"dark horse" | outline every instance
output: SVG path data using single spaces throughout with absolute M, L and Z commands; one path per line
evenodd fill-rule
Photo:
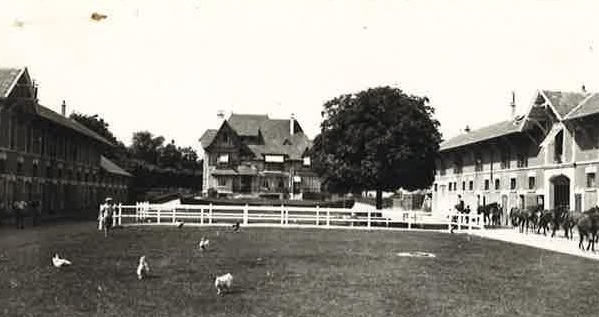
M 557 229 L 561 227 L 568 214 L 568 210 L 564 207 L 559 206 L 551 210 L 544 210 L 542 211 L 538 220 L 538 224 L 537 233 L 539 234 L 541 229 L 543 229 L 543 234 L 546 235 L 546 233 L 550 228 L 552 232 L 551 237 L 555 236 Z M 567 232 L 565 237 L 568 237 Z
M 529 206 L 525 209 L 515 213 L 514 216 L 517 217 L 517 222 L 520 228 L 520 233 L 524 232 L 525 227 L 527 234 L 530 227 L 533 231 L 535 229 L 538 223 L 539 214 L 543 207 L 539 205 L 537 206 Z
M 500 225 L 501 211 L 499 204 L 497 202 L 486 205 L 478 206 L 477 210 L 478 214 L 483 214 L 483 220 L 484 224 L 496 226 Z
M 580 238 L 579 243 L 579 248 L 584 250 L 583 242 L 586 237 L 588 239 L 588 243 L 586 249 L 588 251 L 590 247 L 592 251 L 595 251 L 595 242 L 597 234 L 599 227 L 599 207 L 593 207 L 583 213 L 576 223 L 578 230 Z

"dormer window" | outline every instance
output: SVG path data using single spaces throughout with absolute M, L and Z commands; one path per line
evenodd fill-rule
M 221 164 L 228 164 L 229 162 L 229 154 L 220 154 L 218 158 L 218 163 Z
M 303 165 L 307 167 L 311 166 L 311 161 L 310 157 L 304 157 L 303 160 Z

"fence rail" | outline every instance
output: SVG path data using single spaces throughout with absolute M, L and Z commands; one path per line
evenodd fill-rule
M 149 224 L 171 225 L 183 220 L 186 224 L 199 225 L 231 225 L 238 222 L 246 226 L 302 226 L 335 227 L 399 227 L 411 229 L 417 226 L 428 225 L 435 225 L 441 228 L 447 226 L 448 230 L 456 229 L 485 229 L 480 215 L 451 214 L 431 222 L 422 212 L 414 211 L 403 211 L 400 218 L 381 217 L 381 212 L 374 209 L 357 210 L 340 208 L 323 207 L 267 206 L 235 205 L 215 205 L 153 204 L 146 202 L 139 202 L 134 205 L 128 205 L 118 204 L 113 218 L 113 225 L 118 226 Z M 100 221 L 97 228 L 101 229 Z

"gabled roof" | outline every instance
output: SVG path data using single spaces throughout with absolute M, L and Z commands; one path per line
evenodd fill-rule
M 109 145 L 113 146 L 115 145 L 98 134 L 75 120 L 61 115 L 48 108 L 38 104 L 35 104 L 35 111 L 37 115 L 54 123 L 65 127 L 73 130 L 79 133 L 103 143 Z
M 227 121 L 233 130 L 234 129 L 239 136 L 258 136 L 260 128 L 266 122 L 270 120 L 267 115 L 236 114 L 234 114 L 233 112 Z
M 311 146 L 311 142 L 305 134 L 298 122 L 294 118 L 294 133 L 290 134 L 290 119 L 271 119 L 266 115 L 232 114 L 226 122 L 230 128 L 241 137 L 253 136 L 256 137 L 260 136 L 262 140 L 259 144 L 253 143 L 246 143 L 247 148 L 260 160 L 265 154 L 273 154 L 286 155 L 288 159 L 297 160 L 301 159 L 303 154 L 307 148 Z M 218 133 L 218 130 L 206 130 L 200 139 L 203 148 L 207 148 L 212 142 Z
M 218 130 L 214 129 L 209 129 L 204 132 L 204 134 L 200 137 L 200 141 L 202 148 L 205 148 L 209 146 L 212 142 L 214 138 L 217 134 Z
M 521 128 L 522 119 L 520 116 L 519 120 L 508 120 L 490 125 L 482 128 L 458 135 L 441 143 L 440 148 L 441 151 L 447 150 L 495 138 L 502 136 L 520 132 Z
M 42 118 L 72 130 L 103 143 L 113 146 L 113 144 L 95 132 L 74 120 L 61 115 L 55 112 L 50 109 L 38 104 L 35 100 L 33 106 L 36 115 Z M 6 98 L 9 96 L 19 80 L 25 75 L 26 80 L 30 80 L 28 73 L 27 68 L 0 68 L 0 99 Z
M 579 118 L 599 113 L 599 93 L 595 93 L 585 100 L 576 108 L 568 114 L 565 118 L 566 120 Z
M 19 79 L 25 71 L 25 68 L 0 68 L 0 98 L 4 98 L 8 97 L 8 96 Z
M 559 117 L 561 119 L 565 118 L 567 114 L 580 104 L 587 96 L 585 93 L 571 92 L 553 91 L 545 90 L 541 91 L 547 98 Z
M 131 177 L 132 175 L 107 158 L 101 155 L 100 158 L 100 167 L 109 173 L 124 176 Z

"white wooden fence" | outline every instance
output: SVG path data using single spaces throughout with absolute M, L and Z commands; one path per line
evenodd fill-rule
M 457 213 L 451 213 L 447 215 L 448 221 L 448 230 L 452 232 L 452 228 L 459 231 L 466 230 L 471 231 L 474 229 L 485 230 L 484 223 L 484 215 L 480 214 L 465 214 L 455 212 Z
M 219 226 L 229 226 L 237 222 L 245 226 L 259 226 L 350 227 L 360 227 L 364 228 L 379 227 L 397 227 L 411 229 L 417 225 L 436 225 L 440 227 L 447 225 L 448 230 L 454 229 L 461 230 L 484 229 L 482 215 L 475 215 L 455 214 L 447 215 L 446 219 L 439 218 L 435 221 L 426 220 L 422 213 L 417 211 L 408 211 L 402 212 L 401 218 L 394 219 L 378 216 L 381 212 L 374 209 L 355 210 L 340 208 L 319 207 L 269 206 L 233 205 L 211 205 L 159 204 L 151 204 L 147 202 L 139 202 L 134 205 L 117 204 L 112 224 L 119 226 L 147 224 L 158 225 L 173 225 L 180 221 L 184 221 L 186 225 Z

